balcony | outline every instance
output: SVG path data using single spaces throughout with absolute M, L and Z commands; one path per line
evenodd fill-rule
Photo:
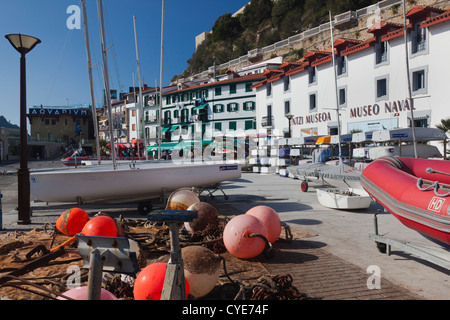
M 273 121 L 274 117 L 272 116 L 264 116 L 266 117 L 262 117 L 262 119 L 261 123 L 262 127 L 272 127 L 273 125 Z
M 155 116 L 150 116 L 145 118 L 145 123 L 153 123 L 157 122 L 157 117 Z

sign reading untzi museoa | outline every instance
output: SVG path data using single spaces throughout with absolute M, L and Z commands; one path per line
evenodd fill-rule
M 383 112 L 384 114 L 397 113 L 404 111 L 410 111 L 411 107 L 408 98 L 404 100 L 390 101 L 384 103 L 384 107 L 382 104 L 365 105 L 360 107 L 348 108 L 349 118 L 360 118 L 374 116 L 378 115 Z M 291 125 L 300 125 L 318 123 L 323 122 L 327 122 L 331 121 L 331 112 L 318 112 L 303 116 L 296 116 L 291 119 Z
M 411 109 L 409 102 L 406 98 L 405 100 L 391 101 L 385 103 L 383 109 L 379 104 L 368 105 L 352 108 L 349 109 L 349 118 L 358 118 L 376 115 L 380 114 L 380 112 L 384 111 L 384 113 L 398 113 L 404 111 L 410 111 Z
M 32 115 L 51 115 L 56 116 L 65 115 L 86 116 L 90 115 L 89 114 L 89 109 L 60 109 L 40 108 L 30 108 L 29 110 L 29 114 Z
M 308 115 L 304 116 L 300 116 L 294 117 L 291 120 L 291 124 L 295 125 L 312 124 L 312 123 L 327 122 L 331 121 L 331 113 L 329 112 L 319 112 L 317 113 L 312 113 Z

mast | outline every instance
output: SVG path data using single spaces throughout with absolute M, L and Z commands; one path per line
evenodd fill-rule
M 339 163 L 342 164 L 342 160 L 341 135 L 341 129 L 339 107 L 338 91 L 337 84 L 337 72 L 335 64 L 335 53 L 334 49 L 333 32 L 331 13 L 329 10 L 330 28 L 331 37 L 332 57 L 333 72 L 335 88 L 336 108 L 337 114 L 338 130 L 339 144 L 338 142 L 339 152 Z
M 83 24 L 85 43 L 86 47 L 87 59 L 90 87 L 91 99 L 91 106 L 93 118 L 94 132 L 95 134 L 98 163 L 100 166 L 101 162 L 100 147 L 99 140 L 98 127 L 98 123 L 95 102 L 94 87 L 93 82 L 92 69 L 90 49 L 89 38 L 86 7 L 85 0 L 81 0 L 82 7 L 83 13 Z
M 410 104 L 411 116 L 411 123 L 413 138 L 413 143 L 415 158 L 419 157 L 418 156 L 417 149 L 417 145 L 415 129 L 414 118 L 414 113 L 413 111 L 414 107 L 414 103 L 412 98 L 411 85 L 409 69 L 409 57 L 408 53 L 407 36 L 406 12 L 406 9 L 405 0 L 402 1 L 403 5 L 403 13 L 404 35 L 405 52 L 406 66 L 407 79 L 408 87 L 408 95 Z
M 133 97 L 135 105 L 135 109 L 136 107 L 136 103 L 137 99 L 136 99 L 135 82 L 135 77 L 134 72 L 132 72 L 132 76 L 133 80 L 132 79 L 133 85 Z M 137 126 L 137 145 L 138 155 L 140 156 L 139 136 L 139 126 Z M 137 123 L 139 119 L 137 115 L 136 117 L 136 121 Z
M 117 165 L 116 164 L 116 155 L 113 130 L 112 112 L 110 91 L 109 76 L 107 56 L 107 50 L 105 44 L 104 24 L 102 0 L 97 0 L 97 6 L 98 10 L 101 44 L 102 51 L 103 69 L 103 74 L 105 89 L 105 93 L 108 113 L 108 117 L 110 136 L 111 153 L 112 157 L 113 164 L 113 168 L 116 169 Z
M 162 112 L 162 99 L 163 77 L 163 64 L 164 42 L 164 22 L 165 4 L 165 0 L 162 0 L 162 16 L 161 37 L 161 46 L 160 67 L 160 90 L 159 95 L 160 99 L 159 104 L 158 128 L 159 127 L 158 133 L 159 131 L 158 140 L 158 160 L 162 159 L 161 158 L 161 149 L 162 135 L 161 128 L 162 122 L 161 124 Z
M 141 78 L 140 63 L 138 45 L 137 33 L 136 24 L 136 18 L 137 17 L 133 16 L 134 29 L 135 39 L 136 52 L 137 66 L 138 71 L 139 93 L 139 107 L 138 118 L 136 122 L 138 123 L 137 132 L 137 137 L 138 149 L 139 147 L 139 141 L 141 134 L 141 120 L 143 116 L 143 110 L 144 112 L 143 104 L 142 87 Z M 144 141 L 144 151 L 146 159 L 148 159 L 147 144 L 145 132 L 145 130 L 144 131 L 143 135 Z

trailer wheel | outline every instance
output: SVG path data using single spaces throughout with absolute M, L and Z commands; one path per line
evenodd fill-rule
M 379 252 L 385 254 L 387 251 L 387 245 L 384 243 L 376 242 L 376 245 Z
M 301 191 L 303 192 L 307 192 L 308 190 L 308 182 L 304 180 L 304 181 L 301 182 Z
M 138 210 L 141 215 L 145 215 L 152 211 L 152 206 L 151 202 L 140 202 L 138 205 Z

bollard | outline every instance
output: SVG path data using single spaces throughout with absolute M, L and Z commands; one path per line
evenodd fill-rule
M 179 244 L 178 223 L 191 221 L 198 217 L 198 212 L 193 210 L 156 210 L 148 214 L 147 219 L 150 221 L 155 221 L 167 223 L 169 226 L 170 238 L 171 246 L 170 259 L 167 265 L 163 288 L 161 296 L 161 300 L 186 300 L 184 268 L 181 252 L 181 248 Z

